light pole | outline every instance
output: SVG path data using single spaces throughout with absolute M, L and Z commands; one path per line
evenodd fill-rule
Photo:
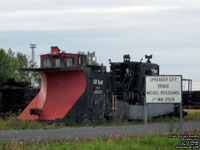
M 34 56 L 34 49 L 36 48 L 36 44 L 30 44 L 30 48 L 32 49 L 32 59 L 33 63 L 35 59 Z

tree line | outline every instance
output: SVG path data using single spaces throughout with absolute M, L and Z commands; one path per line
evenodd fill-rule
M 15 53 L 10 49 L 7 51 L 3 50 L 5 49 L 0 49 L 0 82 L 4 82 L 7 81 L 8 78 L 16 78 L 14 79 L 18 82 L 28 82 L 32 81 L 32 85 L 39 86 L 40 86 L 40 76 L 38 72 L 25 72 L 18 70 L 21 68 L 36 68 L 37 66 L 36 62 L 32 62 L 34 61 L 28 59 L 28 57 L 24 54 L 20 52 Z

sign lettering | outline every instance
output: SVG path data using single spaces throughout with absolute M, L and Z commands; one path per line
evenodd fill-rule
M 145 92 L 146 98 L 146 103 L 181 103 L 182 99 L 182 78 L 181 76 L 146 76 L 146 94 Z

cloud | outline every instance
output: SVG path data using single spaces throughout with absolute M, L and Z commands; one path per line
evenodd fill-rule
M 53 0 L 45 0 L 41 1 L 37 0 L 32 0 L 28 1 L 24 0 L 19 0 L 17 3 L 13 0 L 6 1 L 0 1 L 0 18 L 1 22 L 0 27 L 0 31 L 30 31 L 35 30 L 35 31 L 70 30 L 81 30 L 104 28 L 129 28 L 131 29 L 136 27 L 145 28 L 156 28 L 156 30 L 166 28 L 166 30 L 200 30 L 196 24 L 200 24 L 200 20 L 198 19 L 196 14 L 200 13 L 197 6 L 188 2 L 172 1 L 163 2 L 157 1 L 151 1 L 151 2 L 142 0 L 140 1 L 137 0 L 133 2 L 128 0 L 108 1 L 94 2 L 90 0 L 87 0 L 83 2 L 79 0 L 71 1 L 73 0 L 61 0 L 57 1 Z
M 83 29 L 103 28 L 108 27 L 131 27 L 145 25 L 145 21 L 138 21 L 136 22 L 134 18 L 141 14 L 149 14 L 172 10 L 180 9 L 180 6 L 176 5 L 130 5 L 114 7 L 113 6 L 101 7 L 97 6 L 89 7 L 74 7 L 70 8 L 67 5 L 65 9 L 61 6 L 59 6 L 63 9 L 52 9 L 47 3 L 47 8 L 42 9 L 37 7 L 32 6 L 30 9 L 15 9 L 8 11 L 2 11 L 1 9 L 0 18 L 1 22 L 0 26 L 0 30 L 5 31 L 5 30 L 9 31 L 22 30 L 60 30 Z
M 58 10 L 27 10 L 19 11 L 21 10 L 16 11 L 6 12 L 1 14 L 1 16 L 5 16 L 7 17 L 14 16 L 12 17 L 27 16 L 46 16 L 50 15 L 50 16 L 55 15 L 59 15 L 78 14 L 88 14 L 92 15 L 99 14 L 117 14 L 136 13 L 149 13 L 162 11 L 166 10 L 177 9 L 181 7 L 179 6 L 165 6 L 167 5 L 161 6 L 152 6 L 141 5 L 137 6 L 130 6 L 122 7 L 98 8 L 84 8 L 76 9 Z
M 200 24 L 200 20 L 198 19 L 196 14 L 200 13 L 197 6 L 195 0 L 187 1 L 181 0 L 171 1 L 173 0 L 165 1 L 161 1 L 155 0 L 153 1 L 137 0 L 132 1 L 128 0 L 114 0 L 104 1 L 106 0 L 99 1 L 85 0 L 84 2 L 81 0 L 41 0 L 43 1 L 35 0 L 20 0 L 16 2 L 15 0 L 0 0 L 0 18 L 1 22 L 0 27 L 0 31 L 30 31 L 35 30 L 35 31 L 70 30 L 81 30 L 104 28 L 133 28 L 137 27 L 144 28 L 155 28 L 159 31 L 160 27 L 162 31 L 166 26 L 166 30 L 172 29 L 177 30 L 198 30 L 196 24 Z M 188 29 L 188 26 L 193 26 L 191 27 Z
M 157 0 L 86 0 L 20 0 L 0 0 L 0 47 L 7 49 L 10 47 L 16 51 L 21 51 L 27 54 L 30 53 L 29 43 L 37 43 L 36 56 L 39 60 L 39 54 L 48 53 L 50 46 L 57 45 L 61 48 L 69 52 L 76 52 L 79 50 L 92 51 L 96 51 L 98 61 L 107 64 L 110 57 L 113 61 L 122 61 L 123 54 L 130 53 L 133 61 L 139 61 L 146 54 L 153 54 L 153 62 L 160 64 L 162 73 L 171 74 L 182 74 L 189 78 L 192 78 L 200 82 L 199 76 L 200 72 L 198 68 L 200 64 L 198 56 L 199 56 L 200 22 L 199 16 L 200 12 L 199 8 L 200 4 L 200 0 L 169 0 L 165 1 Z

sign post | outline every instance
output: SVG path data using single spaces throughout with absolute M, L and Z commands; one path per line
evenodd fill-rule
M 180 131 L 182 135 L 183 133 L 183 105 L 184 104 L 180 103 Z
M 182 133 L 183 116 L 182 107 L 182 76 L 180 75 L 163 75 L 159 76 L 146 76 L 145 81 L 146 87 L 145 96 L 144 113 L 145 131 L 145 136 L 147 132 L 147 119 L 148 115 L 147 104 L 180 104 L 180 125 L 181 135 Z
M 143 110 L 144 118 L 144 131 L 145 129 L 144 134 L 145 138 L 147 135 L 147 118 L 148 120 L 147 114 L 148 116 L 147 110 L 148 112 L 147 108 L 147 104 L 145 102 Z

